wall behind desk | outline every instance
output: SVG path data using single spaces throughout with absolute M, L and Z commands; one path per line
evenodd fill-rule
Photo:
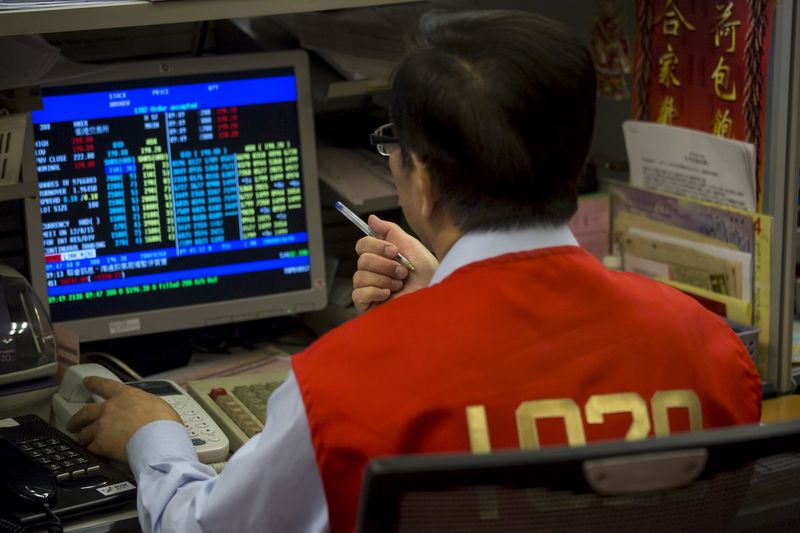
M 433 3 L 443 7 L 493 9 L 514 9 L 530 11 L 555 19 L 569 27 L 586 45 L 590 46 L 592 22 L 597 12 L 597 2 L 591 0 L 440 0 Z M 619 101 L 612 101 L 598 97 L 594 135 L 589 159 L 595 160 L 600 170 L 609 162 L 617 163 L 627 160 L 622 130 L 622 121 L 631 118 L 631 102 L 629 98 Z M 624 20 L 628 41 L 629 50 L 633 50 L 635 22 L 635 6 L 633 0 L 616 0 L 624 13 Z M 630 74 L 627 86 L 631 87 Z M 619 177 L 627 179 L 627 175 Z

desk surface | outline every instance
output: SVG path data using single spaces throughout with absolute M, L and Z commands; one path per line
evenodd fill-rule
M 121 508 L 111 511 L 100 512 L 82 516 L 71 519 L 64 520 L 62 525 L 65 533 L 111 533 L 140 532 L 141 528 L 139 524 L 135 503 L 131 503 Z
M 762 401 L 762 414 L 761 419 L 762 423 L 768 423 L 800 419 L 800 395 L 788 395 Z

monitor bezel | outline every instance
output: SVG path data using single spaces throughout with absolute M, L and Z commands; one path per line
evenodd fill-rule
M 42 88 L 77 86 L 132 80 L 170 78 L 179 76 L 261 70 L 285 67 L 293 67 L 296 79 L 298 119 L 304 186 L 304 195 L 310 264 L 310 288 L 302 290 L 222 301 L 178 306 L 170 308 L 56 322 L 78 334 L 81 342 L 190 329 L 242 321 L 297 314 L 322 309 L 327 305 L 327 295 L 317 167 L 314 122 L 308 55 L 302 50 L 279 51 L 191 58 L 163 59 L 112 64 L 100 72 L 70 80 L 44 84 Z M 49 311 L 38 186 L 34 195 L 25 199 L 27 254 L 32 286 Z M 34 157 L 26 157 L 23 165 L 24 179 L 39 184 Z M 31 128 L 29 139 L 32 147 L 33 132 Z

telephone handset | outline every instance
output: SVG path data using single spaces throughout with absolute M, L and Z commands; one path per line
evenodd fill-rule
M 0 530 L 14 531 L 41 526 L 64 518 L 134 502 L 136 497 L 136 486 L 132 477 L 100 457 L 95 456 L 39 417 L 33 414 L 0 419 L 0 520 Z
M 200 461 L 208 464 L 227 460 L 229 448 L 229 442 L 227 437 L 218 426 L 196 401 L 174 382 L 162 379 L 127 382 L 126 384 L 157 395 L 170 404 L 180 417 L 186 427 Z M 120 381 L 118 377 L 101 365 L 91 363 L 71 366 L 65 371 L 59 390 L 53 397 L 53 412 L 56 427 L 64 431 L 68 420 L 86 403 L 105 401 L 102 397 L 90 393 L 83 385 L 83 378 L 90 376 L 99 376 Z
M 35 507 L 39 505 L 45 505 L 49 507 L 55 499 L 56 493 L 56 479 L 33 461 L 18 447 L 6 439 L 0 437 L 0 464 L 4 465 L 2 478 L 0 478 L 0 501 L 17 500 L 16 505 L 24 507 Z

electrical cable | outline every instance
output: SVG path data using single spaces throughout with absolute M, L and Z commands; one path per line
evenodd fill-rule
M 0 516 L 0 532 L 7 533 L 25 533 L 25 528 L 18 524 L 14 522 L 8 520 Z
M 104 359 L 110 362 L 121 370 L 129 375 L 131 379 L 137 381 L 142 379 L 142 376 L 125 363 L 118 358 L 105 352 L 94 351 L 82 354 L 82 358 L 90 358 Z
M 54 514 L 49 505 L 43 504 L 42 506 L 50 519 L 50 522 L 47 527 L 49 533 L 63 533 L 63 527 L 60 520 L 58 516 Z

